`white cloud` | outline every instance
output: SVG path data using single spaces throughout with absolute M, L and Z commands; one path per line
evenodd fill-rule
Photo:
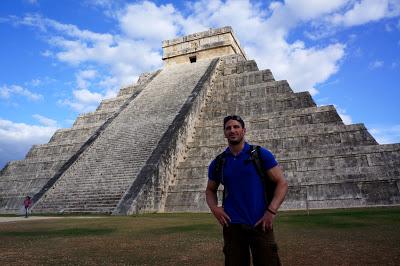
M 8 120 L 0 119 L 0 169 L 7 161 L 14 160 L 23 158 L 33 144 L 47 143 L 57 128 L 56 126 L 31 125 L 23 123 L 18 123 Z
M 38 77 L 33 79 L 29 81 L 24 83 L 25 86 L 30 87 L 39 87 L 38 89 L 40 89 L 40 87 L 44 86 L 48 85 L 57 81 L 56 79 L 48 77 L 49 76 L 45 76 L 43 77 Z
M 337 110 L 338 114 L 341 118 L 344 124 L 348 125 L 353 123 L 351 116 L 347 114 L 345 109 L 337 108 L 339 107 L 335 106 L 336 110 Z
M 395 125 L 390 127 L 378 125 L 372 126 L 369 130 L 369 131 L 380 144 L 400 143 L 400 125 Z
M 43 99 L 43 96 L 40 94 L 34 93 L 29 90 L 18 85 L 3 85 L 0 89 L 0 98 L 6 99 L 10 99 L 13 95 L 17 95 L 22 96 L 32 101 L 37 101 Z
M 32 81 L 30 82 L 33 87 L 34 85 L 34 87 L 38 86 L 42 84 L 42 81 L 39 79 L 32 79 L 34 80 L 30 80 Z
M 172 4 L 169 4 L 157 6 L 154 2 L 144 1 L 143 2 L 134 4 L 127 5 L 125 9 L 120 14 L 120 18 L 119 22 L 122 30 L 127 36 L 133 39 L 140 39 L 147 40 L 149 44 L 153 46 L 157 49 L 160 47 L 162 40 L 169 39 L 175 37 L 179 32 L 181 16 L 176 11 Z
M 347 27 L 359 25 L 375 21 L 388 17 L 392 17 L 400 15 L 400 5 L 398 0 L 363 0 L 361 1 L 354 1 L 354 5 L 352 5 L 350 9 L 343 13 L 337 13 L 333 15 L 330 19 L 333 24 L 338 25 L 342 25 Z
M 58 125 L 57 121 L 44 116 L 38 114 L 34 114 L 33 117 L 34 118 L 38 121 L 41 125 L 49 127 L 56 128 L 58 127 Z
M 384 66 L 384 61 L 378 60 L 376 60 L 374 61 L 369 64 L 369 68 L 371 69 L 375 69 L 380 68 Z
M 85 89 L 81 89 L 79 90 L 75 90 L 73 93 L 74 97 L 80 102 L 85 103 L 99 103 L 102 99 L 103 96 L 99 93 L 93 92 L 88 91 L 90 90 Z
M 60 99 L 59 104 L 66 105 L 79 112 L 89 112 L 95 110 L 97 106 L 98 106 L 102 99 L 107 98 L 109 98 L 107 94 L 104 95 L 100 93 L 94 92 L 92 92 L 87 89 L 78 89 L 73 91 L 73 99 L 69 99 L 61 100 Z
M 50 50 L 46 50 L 42 52 L 42 56 L 47 57 L 52 57 L 53 55 L 53 54 Z
M 83 89 L 87 89 L 90 84 L 90 80 L 93 80 L 97 75 L 97 71 L 92 69 L 86 69 L 88 70 L 83 70 L 79 71 L 76 75 L 76 80 L 78 88 Z
M 337 10 L 345 5 L 349 0 L 332 0 L 326 1 L 322 0 L 286 0 L 285 5 L 292 15 L 297 17 L 303 20 L 307 20 L 314 19 Z

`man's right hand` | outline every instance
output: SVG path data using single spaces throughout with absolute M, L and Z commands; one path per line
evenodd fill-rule
M 226 214 L 223 208 L 217 206 L 211 209 L 211 210 L 213 214 L 218 221 L 222 226 L 229 226 L 229 224 L 231 221 L 230 217 Z

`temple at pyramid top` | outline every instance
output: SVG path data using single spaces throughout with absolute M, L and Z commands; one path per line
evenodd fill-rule
M 241 55 L 247 59 L 244 51 L 241 47 L 239 42 L 230 26 L 224 27 L 201 32 L 170 40 L 165 40 L 162 45 L 163 49 L 163 60 L 165 61 L 166 65 L 200 61 L 206 59 L 235 54 Z

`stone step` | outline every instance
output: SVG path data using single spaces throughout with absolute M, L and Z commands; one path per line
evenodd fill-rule
M 107 99 L 102 100 L 100 104 L 97 108 L 96 111 L 106 111 L 116 109 L 121 107 L 130 97 L 129 95 L 121 95 L 123 96 L 118 96 L 113 98 Z
M 104 123 L 106 121 L 99 121 L 90 123 L 89 122 L 83 125 L 74 125 L 70 128 L 66 128 L 68 129 L 72 129 L 77 130 L 82 129 L 93 128 L 97 128 L 101 127 Z M 67 139 L 66 139 L 62 141 L 67 141 Z
M 387 205 L 392 205 L 399 201 L 398 190 L 397 185 L 395 180 L 375 180 L 368 182 L 352 181 L 334 184 L 331 183 L 289 187 L 289 191 L 284 204 L 282 205 L 283 209 L 294 209 L 307 208 L 311 209 L 316 208 L 346 208 L 372 206 Z
M 397 170 L 389 171 L 383 166 L 370 166 L 366 165 L 362 166 L 348 164 L 350 165 L 340 166 L 336 169 L 334 164 L 329 167 L 317 169 L 305 169 L 296 171 L 294 170 L 289 171 L 283 170 L 290 186 L 308 185 L 336 183 L 359 181 L 360 182 L 368 182 L 372 180 L 393 180 L 400 177 L 400 174 Z M 205 191 L 208 178 L 207 167 L 197 167 L 193 169 L 181 169 L 177 173 L 177 179 L 170 185 L 169 190 L 174 192 L 183 191 Z M 390 165 L 393 167 L 399 167 L 400 163 Z
M 348 149 L 341 148 L 325 150 L 325 155 L 323 150 L 312 150 L 289 154 L 290 159 L 277 157 L 280 163 L 285 169 L 285 174 L 289 180 L 304 180 L 299 182 L 306 180 L 318 180 L 319 177 L 327 177 L 326 183 L 330 180 L 335 180 L 335 175 L 353 175 L 357 174 L 366 176 L 374 174 L 385 176 L 385 173 L 389 173 L 387 169 L 388 166 L 398 170 L 400 160 L 399 155 L 400 145 L 396 144 L 394 145 L 374 145 L 362 147 L 348 147 Z M 198 177 L 200 181 L 208 176 L 208 166 L 212 159 L 206 159 L 203 157 L 189 158 L 184 162 L 179 165 L 176 175 L 177 179 L 170 185 L 175 185 L 185 181 L 186 177 Z M 389 174 L 391 176 L 400 176 L 399 171 L 395 171 Z
M 299 151 L 289 151 L 281 150 L 274 153 L 279 162 L 287 164 L 293 161 L 297 161 L 302 162 L 297 165 L 306 164 L 310 164 L 309 160 L 324 159 L 329 160 L 337 157 L 339 158 L 363 156 L 368 164 L 372 166 L 388 164 L 400 162 L 400 144 L 392 144 L 390 145 L 384 145 L 348 146 L 334 146 L 326 148 L 320 148 L 304 147 L 304 149 Z M 223 151 L 225 147 L 218 149 L 208 149 L 198 153 L 190 155 L 182 162 L 178 166 L 178 168 L 188 168 L 200 166 L 207 166 L 219 153 Z M 317 163 L 322 165 L 322 161 Z
M 190 211 L 199 212 L 210 212 L 205 199 L 205 195 L 204 191 L 180 191 L 178 192 L 174 192 L 168 193 L 168 196 L 166 200 L 165 209 L 166 212 L 192 212 Z
M 44 157 L 24 159 L 25 160 L 12 161 L 8 164 L 6 168 L 3 169 L 2 173 L 2 177 L 8 176 L 12 175 L 13 176 L 23 175 L 29 173 L 34 173 L 38 174 L 43 171 L 47 171 L 56 170 L 70 157 L 63 155 L 58 157 Z
M 256 105 L 254 106 L 263 105 L 267 105 L 272 106 L 277 103 L 288 100 L 292 100 L 298 98 L 304 97 L 306 98 L 308 97 L 307 92 L 297 93 L 289 92 L 284 93 L 273 94 L 269 97 L 250 97 L 246 98 L 236 97 L 230 97 L 226 99 L 221 103 L 221 101 L 216 101 L 212 100 L 208 101 L 205 108 L 210 109 L 231 107 L 235 105 L 244 105 L 249 106 Z M 307 107 L 316 106 L 314 104 Z
M 282 128 L 258 130 L 253 130 L 246 133 L 246 138 L 249 142 L 267 147 L 272 150 L 279 150 L 292 149 L 295 147 L 309 146 L 318 147 L 328 144 L 349 143 L 357 145 L 374 144 L 378 144 L 374 138 L 369 133 L 363 124 L 344 125 L 336 124 L 323 124 L 323 126 L 319 124 L 307 124 L 309 125 L 304 125 Z M 204 131 L 202 135 L 196 135 L 196 138 L 188 144 L 188 148 L 194 148 L 198 146 L 221 146 L 226 142 L 223 137 L 221 132 L 206 134 L 208 133 Z
M 49 203 L 46 204 L 45 207 L 38 208 L 34 207 L 31 211 L 35 213 L 58 212 L 70 213 L 73 212 L 87 212 L 106 213 L 110 213 L 118 205 L 119 199 L 118 200 L 102 201 L 94 201 L 96 200 L 90 201 L 69 201 Z
M 98 110 L 80 115 L 78 117 L 75 122 L 74 121 L 73 127 L 82 126 L 86 126 L 92 124 L 103 123 L 120 109 L 120 106 L 116 106 L 113 108 L 111 108 L 103 110 Z
M 342 123 L 342 121 L 337 113 L 336 109 L 331 105 L 326 106 L 322 106 L 318 107 L 317 106 L 298 109 L 275 112 L 264 114 L 256 114 L 249 117 L 241 117 L 245 120 L 247 128 L 258 128 L 261 126 L 258 124 L 271 124 L 271 126 L 262 126 L 262 128 L 269 128 L 286 127 L 296 125 L 303 123 L 305 124 L 310 123 L 318 123 L 337 122 Z M 195 128 L 196 132 L 198 128 L 207 127 L 218 127 L 222 128 L 222 126 L 224 115 L 219 117 L 215 117 L 210 120 L 205 120 L 199 121 Z
M 66 211 L 72 209 L 81 208 L 90 209 L 95 207 L 100 208 L 104 208 L 102 207 L 109 208 L 115 208 L 118 202 L 119 201 L 112 200 L 108 201 L 103 201 L 99 202 L 93 201 L 84 201 L 64 202 L 54 204 L 50 204 L 45 207 L 49 208 L 53 208 Z
M 56 207 L 52 208 L 40 209 L 33 209 L 32 212 L 35 213 L 57 213 L 72 214 L 77 213 L 77 214 L 81 213 L 100 214 L 104 214 L 111 213 L 115 207 L 113 206 L 108 206 L 110 207 L 105 207 L 101 208 L 95 207 L 88 208 L 80 207 L 73 208 L 61 209 Z
M 211 93 L 210 98 L 212 102 L 219 103 L 227 101 L 231 102 L 234 100 L 238 101 L 243 100 L 247 100 L 255 98 L 261 99 L 262 98 L 264 99 L 268 97 L 276 97 L 282 94 L 293 93 L 293 92 L 286 80 L 280 81 L 273 81 L 239 87 L 223 87 L 221 82 L 215 84 L 215 87 Z
M 62 196 L 52 201 L 48 201 L 45 206 L 45 208 L 58 208 L 59 210 L 64 209 L 73 208 L 81 206 L 86 206 L 90 209 L 90 206 L 101 206 L 99 205 L 107 206 L 115 208 L 122 196 L 121 194 L 110 194 L 102 193 L 104 194 L 93 195 L 93 197 L 73 197 L 76 195 L 71 195 L 70 197 L 66 196 Z M 44 208 L 36 208 L 36 206 L 32 209 L 37 210 Z
M 54 173 L 49 171 L 47 173 L 40 175 L 35 174 L 37 173 L 26 174 L 22 176 L 13 176 L 10 178 L 6 178 L 1 180 L 0 183 L 0 191 L 7 194 L 10 193 L 25 193 L 23 189 L 26 189 L 26 191 L 31 192 L 31 190 L 36 191 L 37 188 L 44 185 L 47 181 Z
M 63 197 L 60 195 L 67 195 L 68 197 L 74 195 L 84 197 L 92 197 L 92 195 L 103 194 L 103 193 L 107 194 L 114 193 L 120 193 L 125 191 L 132 181 L 132 180 L 124 182 L 123 181 L 110 183 L 105 181 L 96 183 L 95 182 L 91 183 L 78 183 L 79 187 L 78 188 L 64 187 L 63 191 L 60 192 L 59 197 Z M 56 187 L 60 187 L 64 184 L 57 184 Z M 83 195 L 86 193 L 91 193 L 93 194 Z
M 388 170 L 383 166 L 352 166 L 350 167 L 344 167 L 338 170 L 333 168 L 298 171 L 285 171 L 285 175 L 289 181 L 292 185 L 305 184 L 318 184 L 329 183 L 348 182 L 358 180 L 364 181 L 383 180 L 387 180 L 398 179 L 400 176 L 399 172 L 395 170 Z M 394 167 L 399 167 L 399 163 L 395 164 L 390 165 Z
M 242 55 L 236 54 L 231 54 L 233 55 L 229 55 L 220 57 L 221 62 L 222 60 L 221 68 L 222 68 L 227 64 L 237 64 L 243 62 L 249 61 L 250 60 L 246 60 Z
M 304 130 L 303 127 L 307 131 L 316 127 L 322 128 L 329 127 L 342 127 L 344 126 L 337 113 L 334 111 L 316 112 L 306 115 L 301 114 L 301 115 L 284 116 L 271 118 L 265 117 L 258 119 L 247 120 L 246 122 L 247 136 L 255 135 L 259 135 L 264 131 L 268 132 L 266 137 L 270 136 L 269 132 L 280 132 L 296 130 Z M 207 126 L 197 126 L 193 136 L 200 139 L 217 138 L 223 134 L 223 130 L 222 121 L 217 124 L 210 124 Z
M 128 86 L 121 89 L 120 90 L 117 96 L 118 97 L 124 97 L 132 95 L 136 92 L 140 91 L 141 89 L 140 85 L 131 85 L 133 86 Z
M 390 205 L 399 201 L 398 190 L 395 180 L 378 180 L 373 182 L 365 181 L 352 181 L 340 183 L 330 183 L 299 186 L 289 186 L 289 191 L 281 209 L 288 209 L 343 208 L 357 207 L 380 204 L 381 205 Z M 168 193 L 168 197 L 166 201 L 165 211 L 183 211 L 192 210 L 198 207 L 198 211 L 209 211 L 206 204 L 204 191 L 180 191 Z M 180 201 L 183 197 L 186 201 Z
M 275 81 L 274 77 L 269 69 L 265 70 L 257 71 L 246 72 L 238 74 L 233 74 L 226 76 L 222 76 L 219 81 L 216 81 L 215 83 L 217 86 L 221 82 L 223 87 L 239 87 L 251 85 L 261 83 L 273 81 Z
M 57 206 L 72 207 L 76 204 L 89 203 L 116 204 L 120 200 L 123 193 L 110 193 L 102 192 L 102 193 L 87 195 L 81 195 L 77 198 L 77 194 L 61 194 L 59 198 L 55 199 L 52 203 L 48 203 L 48 207 L 53 205 Z
M 120 90 L 117 96 L 117 97 L 124 96 L 128 96 L 128 97 L 139 94 L 155 76 L 157 76 L 160 71 L 161 70 L 157 70 L 157 71 L 146 73 L 142 73 L 139 77 L 137 83 L 129 86 L 127 86 L 121 89 Z
M 248 60 L 246 61 L 233 62 L 229 63 L 229 62 L 223 64 L 221 68 L 222 68 L 223 72 L 222 72 L 224 76 L 230 75 L 233 74 L 240 74 L 246 72 L 258 71 L 259 70 L 257 65 L 255 61 L 253 60 Z
M 33 145 L 27 154 L 25 158 L 26 159 L 32 159 L 40 157 L 45 157 L 56 156 L 56 157 L 68 154 L 71 155 L 77 151 L 82 145 L 84 143 L 61 143 L 57 144 L 49 143 L 47 144 Z
M 251 117 L 254 115 L 267 114 L 272 112 L 276 112 L 297 109 L 312 107 L 315 107 L 316 105 L 308 92 L 303 92 L 299 93 L 296 93 L 289 97 L 282 99 L 269 99 L 265 101 L 261 101 L 257 102 L 257 100 L 238 102 L 233 104 L 231 103 L 222 103 L 219 105 L 211 105 L 210 107 L 206 105 L 203 110 L 203 114 L 202 118 L 206 120 L 211 120 L 218 117 L 234 114 L 239 114 L 244 117 Z
M 51 138 L 49 142 L 49 143 L 54 144 L 65 143 L 66 141 L 64 140 L 69 139 L 71 143 L 72 142 L 79 142 L 83 143 L 84 142 L 100 127 L 96 124 L 95 126 L 81 127 L 75 127 L 68 129 L 60 129 L 55 132 Z

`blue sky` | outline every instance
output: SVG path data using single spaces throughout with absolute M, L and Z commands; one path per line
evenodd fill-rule
M 398 103 L 400 96 L 400 0 L 352 0 L 222 1 L 215 0 L 183 1 L 140 1 L 96 0 L 88 1 L 57 0 L 1 0 L 0 5 L 0 112 L 0 168 L 9 160 L 23 159 L 32 144 L 46 143 L 56 129 L 70 127 L 78 114 L 94 110 L 102 99 L 113 97 L 123 85 L 134 83 L 141 73 L 157 70 L 162 67 L 161 40 L 168 39 L 208 29 L 231 25 L 250 59 L 255 59 L 261 69 L 271 69 L 276 79 L 287 79 L 295 91 L 310 91 L 318 105 L 334 104 L 345 123 L 364 123 L 379 143 L 400 143 L 400 110 Z

